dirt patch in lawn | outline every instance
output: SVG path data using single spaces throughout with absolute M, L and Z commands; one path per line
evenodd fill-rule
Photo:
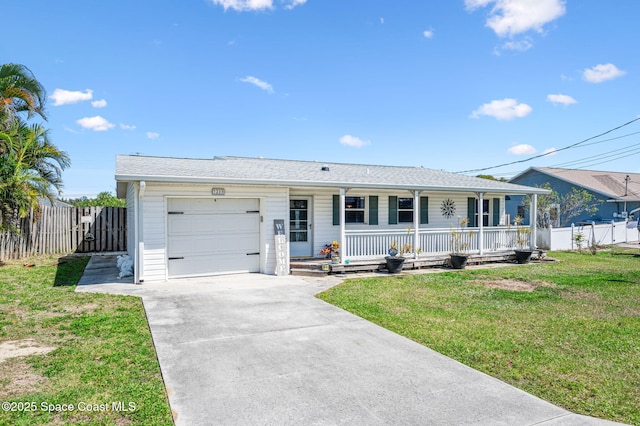
M 496 289 L 516 291 L 533 292 L 537 288 L 541 286 L 550 286 L 550 284 L 542 282 L 532 282 L 516 280 L 506 279 L 500 280 L 486 280 L 478 281 L 487 288 Z
M 29 365 L 23 362 L 16 361 L 7 363 L 0 370 L 0 398 L 6 398 L 14 395 L 18 395 L 24 393 L 34 392 L 42 388 L 42 385 L 48 380 L 44 377 L 35 373 Z
M 34 339 L 24 339 L 20 340 L 6 341 L 0 343 L 0 364 L 10 358 L 20 357 L 45 354 L 56 349 L 55 347 L 46 346 L 39 343 Z

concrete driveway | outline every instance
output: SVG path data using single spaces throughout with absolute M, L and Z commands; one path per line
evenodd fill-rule
M 249 274 L 172 281 L 165 283 L 137 285 L 118 283 L 93 284 L 87 279 L 76 290 L 137 295 L 143 299 L 176 425 L 540 425 L 591 425 L 612 423 L 573 414 L 439 354 L 416 343 L 316 299 L 314 294 L 332 285 L 336 281 L 307 281 L 294 277 L 277 277 Z

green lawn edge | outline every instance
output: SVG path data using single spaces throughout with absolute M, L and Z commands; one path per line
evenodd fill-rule
M 0 263 L 0 342 L 19 341 L 56 349 L 45 354 L 8 359 L 0 364 L 0 401 L 4 404 L 0 414 L 0 425 L 169 425 L 173 423 L 165 389 L 142 301 L 139 297 L 76 293 L 75 288 L 90 258 L 71 256 L 43 256 L 25 260 Z
M 640 258 L 635 256 L 639 250 L 602 252 L 596 255 L 568 252 L 548 254 L 558 262 L 440 273 L 351 279 L 318 295 L 319 298 L 539 397 L 576 413 L 632 424 L 640 425 Z M 536 288 L 532 291 L 519 291 L 504 288 L 509 283 Z

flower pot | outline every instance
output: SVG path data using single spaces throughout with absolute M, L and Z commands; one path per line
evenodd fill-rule
M 516 250 L 515 252 L 516 260 L 518 264 L 525 264 L 529 262 L 531 258 L 532 254 L 532 250 Z
M 450 257 L 451 265 L 453 269 L 463 269 L 467 266 L 468 256 L 462 255 L 451 255 Z
M 385 257 L 387 269 L 390 274 L 395 274 L 401 272 L 405 258 L 400 256 L 396 257 L 397 256 L 389 256 Z

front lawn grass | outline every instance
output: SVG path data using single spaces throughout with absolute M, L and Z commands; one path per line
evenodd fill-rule
M 0 424 L 13 425 L 143 425 L 169 425 L 173 424 L 157 359 L 141 299 L 134 297 L 78 293 L 73 292 L 89 258 L 45 256 L 31 259 L 0 264 L 0 346 L 14 342 L 29 349 L 49 348 L 50 352 L 0 360 L 0 402 L 10 402 L 0 408 Z
M 537 396 L 577 413 L 632 424 L 640 424 L 640 258 L 619 252 L 600 252 L 595 256 L 585 253 L 549 253 L 558 263 L 533 264 L 501 268 L 348 280 L 318 296 L 324 300 Z

